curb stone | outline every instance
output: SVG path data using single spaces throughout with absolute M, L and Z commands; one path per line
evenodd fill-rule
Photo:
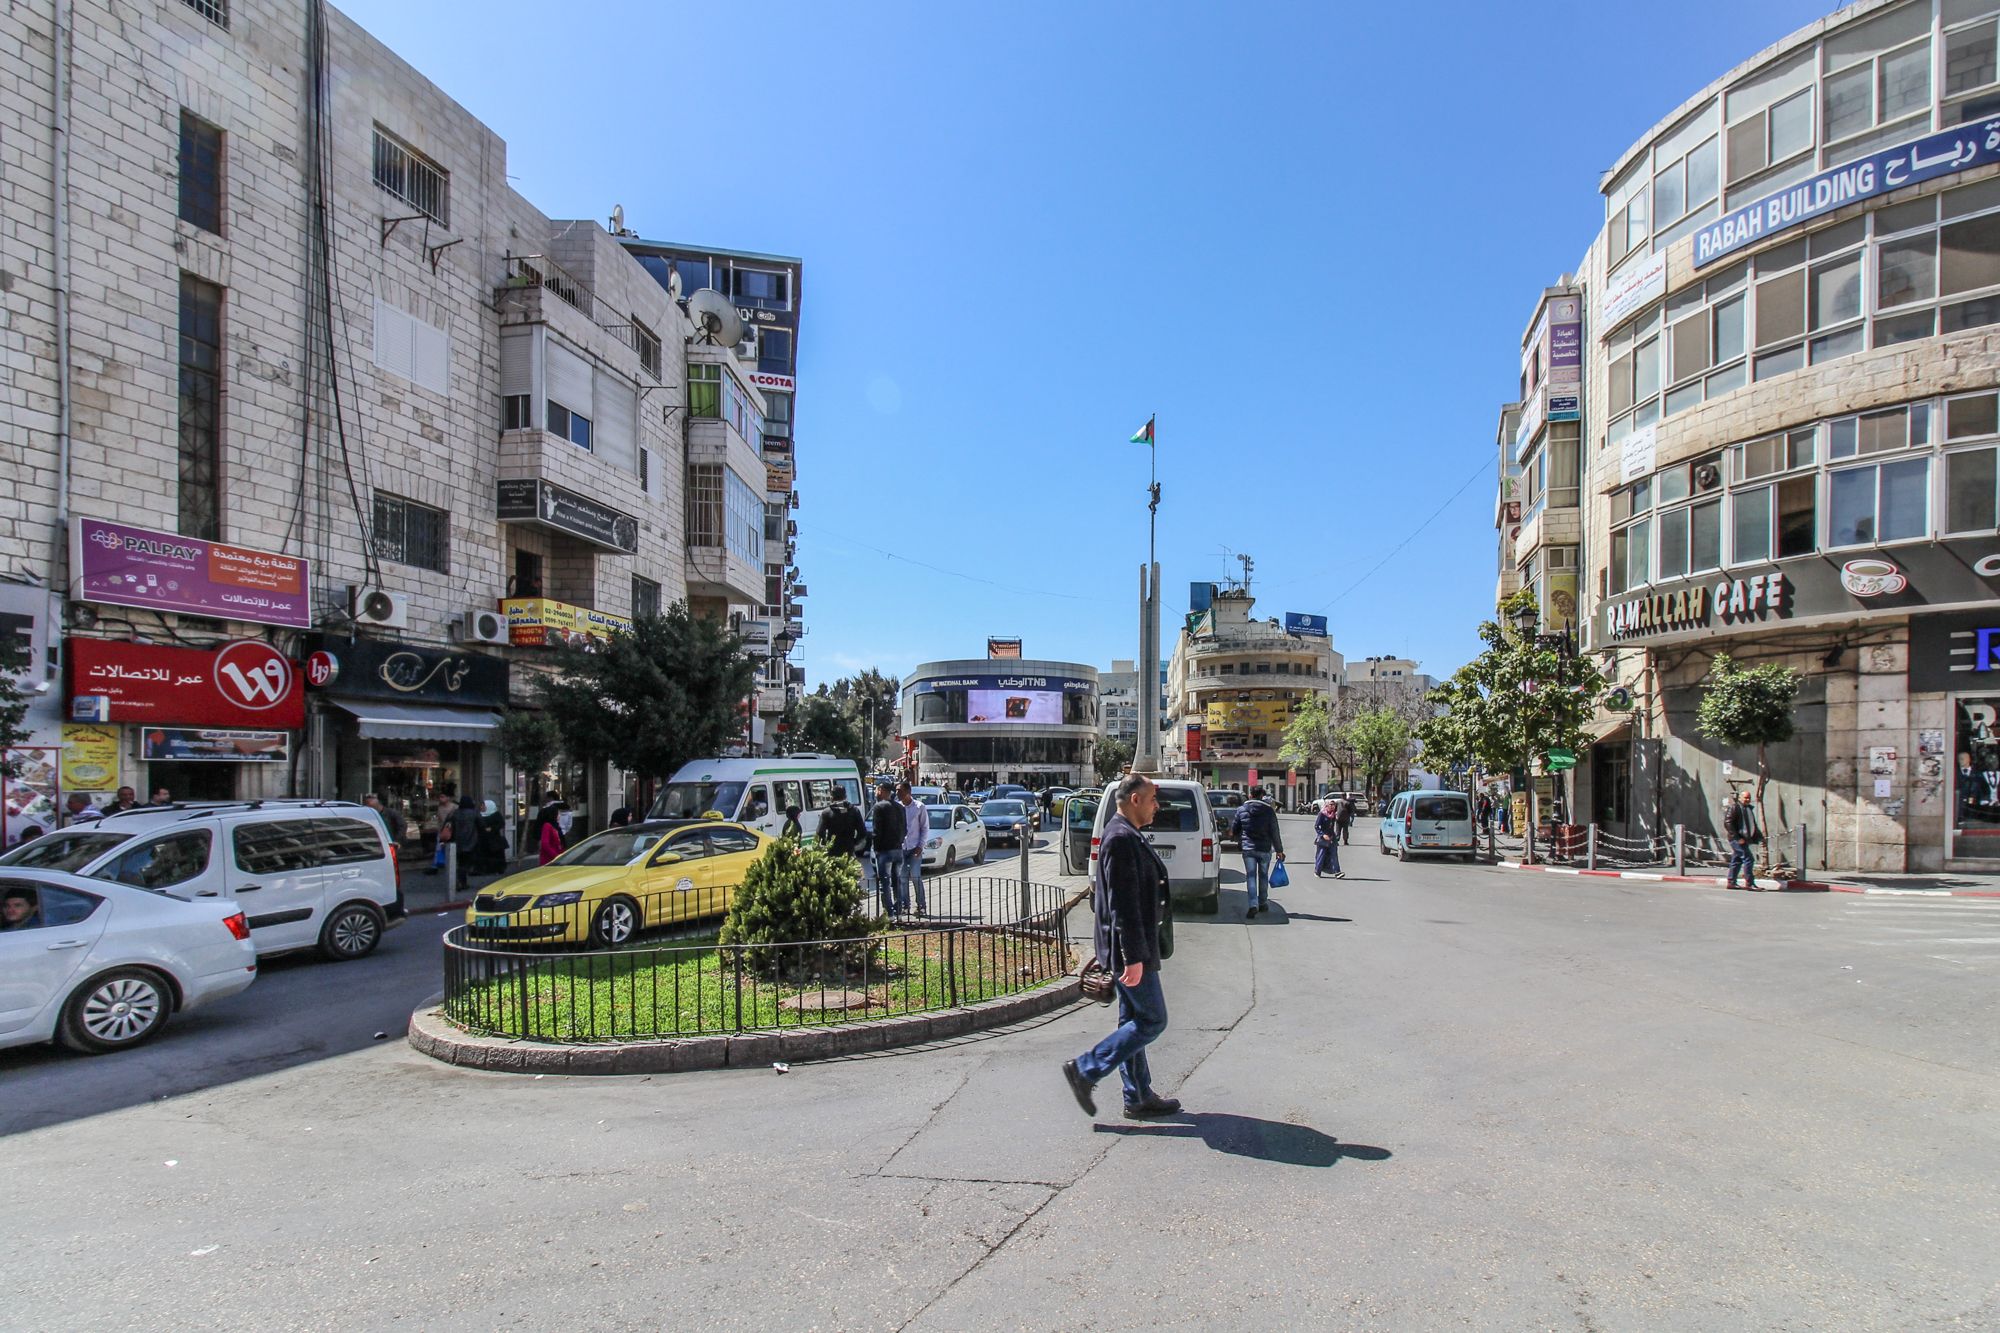
M 474 1035 L 451 1025 L 434 1002 L 413 1011 L 408 1030 L 409 1045 L 422 1054 L 452 1066 L 504 1073 L 587 1075 L 657 1074 L 728 1068 L 766 1067 L 775 1062 L 800 1063 L 911 1046 L 1007 1026 L 1081 1001 L 1080 984 L 1073 975 L 1031 991 L 959 1008 L 851 1024 L 630 1042 L 560 1045 Z
M 1902 889 L 1798 879 L 1774 880 L 1767 875 L 1765 879 L 1776 891 L 1799 892 L 1833 892 L 1870 895 L 1892 895 L 1926 897 L 2000 898 L 2000 892 L 1977 890 L 1923 889 Z M 1667 883 L 1720 887 L 1726 882 L 1722 876 L 1680 876 L 1661 872 L 1594 870 L 1571 866 L 1531 865 L 1505 859 L 1492 863 L 1503 869 L 1594 877 L 1606 877 Z

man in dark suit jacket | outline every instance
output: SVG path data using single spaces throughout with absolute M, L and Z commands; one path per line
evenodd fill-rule
M 1104 824 L 1093 886 L 1094 941 L 1097 963 L 1116 977 L 1120 1026 L 1096 1046 L 1061 1067 L 1074 1096 L 1086 1113 L 1095 1116 L 1094 1085 L 1116 1068 L 1122 1076 L 1125 1118 L 1142 1119 L 1178 1114 L 1182 1105 L 1177 1099 L 1160 1097 L 1153 1091 L 1145 1048 L 1166 1029 L 1167 1013 L 1159 976 L 1161 910 L 1167 899 L 1167 876 L 1163 865 L 1139 831 L 1151 823 L 1159 805 L 1156 785 L 1142 775 L 1127 774 L 1116 788 L 1117 813 Z

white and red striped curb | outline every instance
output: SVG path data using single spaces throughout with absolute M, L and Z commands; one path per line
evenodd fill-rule
M 1772 881 L 1766 878 L 1766 888 L 1799 892 L 1832 892 L 1892 896 L 2000 898 L 2000 891 L 1929 889 L 1902 889 L 1794 879 Z M 1526 864 L 1516 861 L 1499 860 L 1495 864 L 1502 868 L 1569 875 L 1603 877 L 1681 884 L 1721 887 L 1726 882 L 1721 876 L 1688 876 L 1657 872 L 1587 869 L 1578 867 L 1540 864 Z

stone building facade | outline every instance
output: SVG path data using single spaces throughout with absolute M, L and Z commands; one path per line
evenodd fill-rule
M 99 744 L 116 756 L 92 771 L 93 785 L 165 786 L 184 796 L 341 795 L 387 787 L 418 823 L 443 789 L 518 804 L 541 779 L 508 771 L 495 744 L 498 712 L 522 704 L 553 640 L 604 637 L 637 612 L 691 599 L 707 614 L 728 615 L 765 602 L 762 395 L 734 349 L 706 346 L 674 297 L 599 223 L 549 218 L 507 184 L 507 145 L 439 88 L 332 7 L 267 0 L 50 0 L 0 12 L 0 386 L 10 425 L 0 436 L 0 613 L 26 618 L 55 685 L 36 709 L 37 741 Z M 62 666 L 79 639 L 125 645 L 83 653 L 215 652 L 254 639 L 312 680 L 273 717 L 257 762 L 219 760 L 175 702 L 104 690 Z M 258 598 L 164 591 L 184 580 L 103 584 L 82 534 L 137 561 L 229 561 L 282 568 L 286 609 L 237 614 Z M 601 771 L 557 778 L 599 818 L 623 795 L 621 779 Z M 706 449 L 735 486 L 689 488 L 691 451 Z
M 2000 507 L 1994 458 L 2000 454 L 2000 0 L 1862 0 L 1784 38 L 1691 97 L 1623 155 L 1602 181 L 1606 224 L 1561 290 L 1581 294 L 1580 636 L 1632 701 L 1631 712 L 1604 715 L 1572 807 L 1626 837 L 1660 836 L 1678 823 L 1713 837 L 1722 800 L 1754 777 L 1757 757 L 1702 737 L 1693 718 L 1715 658 L 1786 662 L 1802 674 L 1794 738 L 1771 753 L 1770 835 L 1802 870 L 1930 870 L 2000 865 L 2000 662 L 1989 652 L 2000 617 Z M 1502 538 L 1518 586 L 1549 585 L 1536 560 L 1549 549 L 1547 509 Z M 1515 461 L 1535 462 L 1529 426 L 1557 396 L 1524 376 Z

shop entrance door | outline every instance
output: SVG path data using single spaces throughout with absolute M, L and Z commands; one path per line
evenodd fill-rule
M 166 788 L 176 801 L 233 801 L 238 795 L 236 781 L 238 766 L 230 763 L 155 761 L 147 764 L 147 799 L 155 789 Z
M 1954 858 L 2000 859 L 2000 696 L 1959 697 L 1954 700 L 1955 732 L 1949 771 L 1951 798 L 1951 836 L 1948 854 Z M 1923 760 L 1942 756 L 1919 756 L 1919 782 L 1924 776 Z M 1920 738 L 1920 748 L 1927 748 L 1927 738 Z
M 408 742 L 377 740 L 373 742 L 371 788 L 380 794 L 388 808 L 400 810 L 405 818 L 404 851 L 398 852 L 407 866 L 412 855 L 427 856 L 435 849 L 438 824 L 437 805 L 443 795 L 459 793 L 462 774 L 458 742 Z

